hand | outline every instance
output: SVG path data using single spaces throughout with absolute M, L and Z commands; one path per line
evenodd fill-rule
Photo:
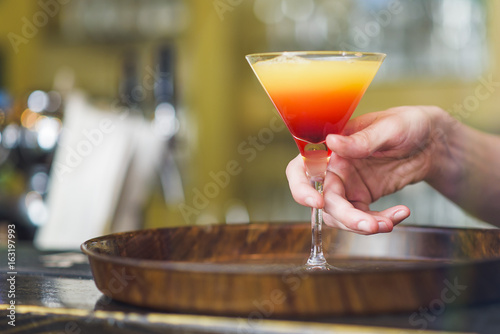
M 296 202 L 303 205 L 324 209 L 324 223 L 329 226 L 340 228 L 362 234 L 370 234 L 392 231 L 393 227 L 409 216 L 410 211 L 406 206 L 398 205 L 379 212 L 370 210 L 369 205 L 381 197 L 397 191 L 409 184 L 424 180 L 432 170 L 436 144 L 443 146 L 439 139 L 440 130 L 435 121 L 444 111 L 436 107 L 399 107 L 379 112 L 369 113 L 349 121 L 341 135 L 328 135 L 326 143 L 333 152 L 329 164 L 325 180 L 323 197 L 311 186 L 307 178 L 302 158 L 298 156 L 290 162 L 287 168 L 287 176 L 292 194 Z

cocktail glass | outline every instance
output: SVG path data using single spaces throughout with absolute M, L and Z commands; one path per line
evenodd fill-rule
M 323 186 L 328 163 L 332 153 L 325 143 L 327 134 L 340 134 L 377 72 L 386 55 L 381 53 L 350 52 L 338 51 L 319 51 L 317 52 L 286 52 L 251 54 L 246 57 L 255 74 L 276 108 L 292 135 L 304 160 L 306 172 L 311 182 L 319 193 L 323 195 Z M 332 270 L 336 268 L 328 264 L 323 253 L 321 234 L 323 219 L 323 210 L 313 208 L 311 221 L 312 231 L 312 243 L 310 256 L 304 267 L 309 270 Z

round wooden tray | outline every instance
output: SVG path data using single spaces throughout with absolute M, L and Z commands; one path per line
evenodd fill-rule
M 116 300 L 139 306 L 168 311 L 266 318 L 273 317 L 315 317 L 345 314 L 365 314 L 385 312 L 417 311 L 421 308 L 440 309 L 449 305 L 457 306 L 492 301 L 500 298 L 500 230 L 488 229 L 458 229 L 400 226 L 388 234 L 367 236 L 326 228 L 323 233 L 324 249 L 329 262 L 344 271 L 308 272 L 297 269 L 307 259 L 310 248 L 310 224 L 256 224 L 201 226 L 144 230 L 109 235 L 89 240 L 82 245 L 83 252 L 88 255 L 96 285 L 101 292 Z

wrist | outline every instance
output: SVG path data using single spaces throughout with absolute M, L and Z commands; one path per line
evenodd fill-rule
M 464 148 L 460 139 L 466 131 L 465 126 L 442 109 L 433 107 L 430 111 L 432 129 L 430 135 L 430 140 L 428 157 L 429 161 L 429 166 L 424 180 L 438 190 L 444 193 L 448 193 L 456 182 L 462 177 L 463 171 L 463 165 L 460 163 Z

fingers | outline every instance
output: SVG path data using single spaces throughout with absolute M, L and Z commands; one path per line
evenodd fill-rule
M 355 118 L 348 123 L 344 132 L 342 135 L 334 134 L 329 135 L 326 142 L 328 147 L 337 154 L 343 157 L 350 158 L 366 158 L 370 156 L 375 152 L 380 151 L 388 147 L 390 148 L 396 145 L 398 140 L 403 136 L 399 135 L 403 128 L 398 117 L 385 118 L 383 114 L 373 113 Z
M 286 170 L 286 174 L 288 179 L 291 192 L 293 197 L 296 202 L 305 206 L 324 209 L 324 223 L 329 226 L 342 229 L 365 235 L 379 233 L 384 233 L 392 231 L 393 227 L 405 219 L 410 215 L 410 210 L 405 206 L 399 205 L 379 212 L 375 211 L 370 211 L 368 202 L 361 199 L 348 201 L 346 198 L 344 183 L 337 174 L 329 173 L 326 182 L 325 187 L 326 195 L 324 199 L 311 185 L 307 177 L 302 157 L 299 155 L 289 163 Z
M 300 204 L 305 206 L 317 208 L 322 208 L 324 205 L 323 197 L 313 188 L 307 177 L 302 157 L 299 155 L 289 163 L 286 169 L 286 173 L 292 195 L 295 201 Z
M 392 231 L 393 227 L 409 216 L 410 212 L 408 208 L 404 206 L 396 206 L 379 212 L 370 210 L 369 205 L 371 202 L 370 198 L 356 200 L 346 196 L 343 180 L 337 174 L 329 173 L 327 181 L 327 193 L 325 193 L 324 220 L 325 224 L 330 226 L 347 230 L 361 234 L 366 234 L 383 233 Z
M 379 212 L 377 212 L 377 215 L 383 216 L 391 220 L 391 221 L 393 225 L 394 226 L 402 222 L 402 221 L 410 216 L 410 212 L 409 208 L 403 205 L 398 205 Z
M 329 192 L 331 191 L 330 183 L 339 182 L 330 176 L 333 173 L 338 176 L 338 177 L 342 183 L 344 193 L 343 197 L 347 198 L 351 202 L 357 202 L 370 203 L 374 201 L 373 195 L 374 189 L 369 189 L 362 176 L 352 161 L 341 157 L 334 153 L 333 152 L 328 167 L 328 171 L 332 173 L 327 173 L 327 176 L 325 180 L 325 196 L 329 196 Z M 369 167 L 364 167 L 368 171 L 369 173 Z
M 382 211 L 365 211 L 357 208 L 349 202 L 342 203 L 339 197 L 333 209 L 329 202 L 325 205 L 324 222 L 328 226 L 342 229 L 365 235 L 380 233 L 387 233 L 392 231 L 394 227 L 405 219 L 410 216 L 410 211 L 407 207 L 399 205 Z
M 326 142 L 328 147 L 334 152 L 340 156 L 347 158 L 351 158 L 358 159 L 370 157 L 375 152 L 379 151 L 386 144 L 386 140 L 394 137 L 388 137 L 382 136 L 380 132 L 373 131 L 368 128 L 364 130 L 348 136 L 332 134 L 328 135 Z
M 377 219 L 379 227 L 379 233 L 384 233 L 391 232 L 394 226 L 395 226 L 401 222 L 405 219 L 409 217 L 410 211 L 407 207 L 402 205 L 399 205 L 394 207 L 389 208 L 382 211 L 366 211 L 366 213 L 370 214 Z M 380 219 L 384 217 L 386 219 Z
M 356 208 L 342 196 L 332 195 L 325 199 L 324 217 L 324 221 L 326 225 L 362 234 L 371 234 L 378 233 L 380 229 L 379 227 L 379 220 L 380 220 L 383 225 L 392 225 L 382 219 L 378 219 L 379 218 Z M 385 231 L 387 228 L 383 227 L 381 230 Z

